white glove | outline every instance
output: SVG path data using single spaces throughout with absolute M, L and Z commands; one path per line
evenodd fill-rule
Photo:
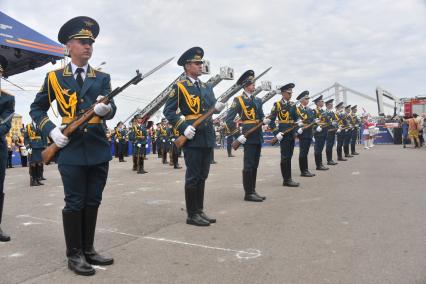
M 191 125 L 190 125 L 185 129 L 184 134 L 189 140 L 192 140 L 194 138 L 196 129 Z
M 69 141 L 68 137 L 64 136 L 62 132 L 62 130 L 67 126 L 65 125 L 61 125 L 63 126 L 56 127 L 52 130 L 51 130 L 49 135 L 52 139 L 55 144 L 60 148 L 62 148 L 66 146 L 69 142 Z
M 321 126 L 318 126 L 316 129 L 317 132 L 321 132 L 322 130 Z
M 301 128 L 299 128 L 297 132 L 300 136 L 303 132 L 303 129 Z
M 315 123 L 319 123 L 320 121 L 319 117 L 318 119 L 317 117 L 314 121 Z
M 219 101 L 217 101 L 215 105 L 215 109 L 220 112 L 221 111 L 225 108 L 226 104 Z
M 315 138 L 313 137 L 312 137 L 312 142 L 316 143 L 315 142 Z
M 175 140 L 175 138 L 172 138 L 171 141 L 174 142 Z
M 299 120 L 296 122 L 299 127 L 302 127 L 304 124 L 302 120 Z
M 244 135 L 240 135 L 237 139 L 241 144 L 245 144 L 247 140 L 245 136 Z
M 264 118 L 263 120 L 263 124 L 265 125 L 269 125 L 269 124 L 271 121 L 272 120 L 268 118 Z
M 281 141 L 283 138 L 283 134 L 284 133 L 280 132 L 276 135 L 276 138 L 279 140 L 277 141 Z
M 28 148 L 30 149 L 27 149 L 27 153 L 31 155 L 32 153 L 32 148 Z
M 119 143 L 119 139 L 116 139 L 116 142 Z
M 109 104 L 107 105 L 103 103 L 97 103 L 94 108 L 94 111 L 96 115 L 102 117 L 108 114 L 112 109 L 111 105 Z M 97 101 L 101 101 L 100 100 L 105 97 L 103 96 L 98 96 L 97 99 Z
M 138 147 L 140 148 L 141 147 L 141 143 L 138 143 L 137 146 Z
M 332 124 L 333 126 L 337 126 L 339 124 L 335 121 L 333 121 Z
M 341 132 L 341 128 L 338 128 L 336 132 L 339 133 Z

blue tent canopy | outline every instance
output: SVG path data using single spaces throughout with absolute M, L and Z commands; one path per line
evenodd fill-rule
M 10 17 L 0 11 L 0 56 L 3 56 L 8 62 L 4 75 L 6 77 L 39 67 L 51 62 L 54 64 L 57 60 L 64 58 L 64 47 L 60 44 L 48 38 Z

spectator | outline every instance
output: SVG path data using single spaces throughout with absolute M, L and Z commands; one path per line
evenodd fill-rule
M 418 148 L 420 144 L 419 142 L 418 131 L 418 126 L 416 120 L 417 116 L 414 112 L 413 117 L 409 118 L 407 121 L 409 127 L 408 131 L 411 142 L 414 146 L 414 148 Z
M 27 158 L 28 154 L 27 150 L 25 146 L 23 137 L 22 136 L 20 137 L 16 137 L 15 141 L 15 145 L 18 147 L 20 154 L 21 162 L 21 166 L 23 167 L 27 167 Z
M 415 120 L 417 124 L 418 133 L 419 141 L 419 145 L 421 148 L 424 144 L 423 130 L 424 124 L 424 118 L 422 116 L 418 116 L 414 118 L 416 119 Z M 414 115 L 412 116 L 414 117 Z
M 401 118 L 402 134 L 402 140 L 403 148 L 406 148 L 406 142 L 408 138 L 408 127 L 409 129 L 408 123 L 406 119 Z
M 6 136 L 7 144 L 7 150 L 8 154 L 7 159 L 7 168 L 13 168 L 12 162 L 12 158 L 14 145 L 12 139 L 13 138 L 9 135 Z

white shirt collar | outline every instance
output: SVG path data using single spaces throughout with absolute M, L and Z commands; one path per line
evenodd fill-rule
M 187 76 L 190 80 L 192 84 L 193 82 L 193 84 L 197 81 L 198 83 L 198 79 L 195 79 L 191 77 L 188 75 Z
M 250 94 L 244 90 L 245 91 L 243 91 L 246 96 L 250 98 L 253 94 Z
M 83 68 L 84 72 L 84 77 L 87 74 L 88 64 L 85 65 L 81 67 L 79 67 L 72 62 L 69 64 L 71 64 L 72 74 L 75 75 L 76 75 L 76 69 L 79 68 Z

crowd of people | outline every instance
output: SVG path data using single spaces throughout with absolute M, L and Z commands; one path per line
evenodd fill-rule
M 423 113 L 422 116 L 415 113 L 410 117 L 401 118 L 402 132 L 402 139 L 403 147 L 406 148 L 406 145 L 410 142 L 413 148 L 419 148 L 425 146 L 424 139 L 424 126 L 425 128 L 424 120 L 426 117 L 426 113 Z

